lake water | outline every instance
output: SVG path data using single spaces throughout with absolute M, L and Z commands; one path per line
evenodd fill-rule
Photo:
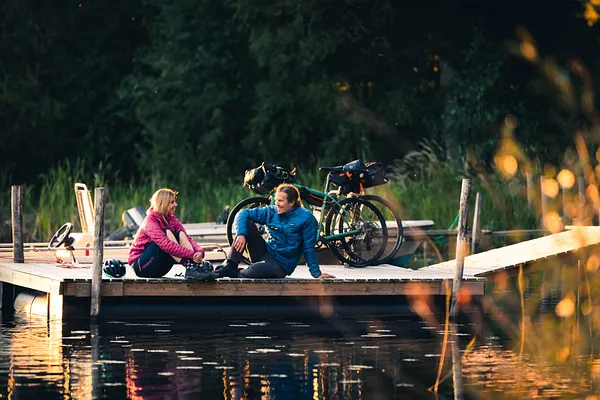
M 48 323 L 43 319 L 18 315 L 3 315 L 0 330 L 0 398 L 21 399 L 399 399 L 454 398 L 450 344 L 442 351 L 444 339 L 443 315 L 402 315 L 379 318 L 308 320 L 206 320 L 202 321 L 154 320 L 104 321 L 96 327 L 85 321 L 70 321 L 66 323 Z M 461 377 L 466 398 L 502 399 L 539 398 L 599 398 L 600 364 L 593 346 L 594 328 L 582 319 L 556 319 L 553 303 L 542 310 L 529 310 L 524 319 L 518 307 L 518 297 L 509 291 L 509 296 L 498 295 L 486 297 L 486 321 L 477 326 L 465 321 L 459 327 L 459 333 L 449 340 L 457 339 L 464 358 Z M 433 391 L 443 353 L 445 358 L 436 395 Z

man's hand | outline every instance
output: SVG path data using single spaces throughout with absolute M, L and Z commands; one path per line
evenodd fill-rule
M 194 253 L 192 260 L 196 263 L 201 263 L 203 260 L 203 253 L 201 252 L 198 252 Z
M 245 236 L 241 235 L 238 235 L 235 239 L 233 245 L 234 248 L 240 253 L 244 251 L 246 245 L 246 241 Z
M 332 278 L 336 278 L 336 277 L 330 274 L 325 273 L 321 273 L 321 275 L 316 278 L 319 279 L 323 279 Z

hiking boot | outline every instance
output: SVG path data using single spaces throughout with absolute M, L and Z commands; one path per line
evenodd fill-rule
M 209 271 L 203 271 L 201 266 L 194 266 L 192 267 L 186 268 L 185 275 L 185 279 L 189 280 L 200 281 L 213 281 L 219 277 L 218 275 L 213 272 Z
M 226 259 L 224 263 L 215 270 L 215 272 L 219 278 L 224 277 L 228 277 L 235 278 L 239 276 L 238 269 L 238 263 L 230 259 Z

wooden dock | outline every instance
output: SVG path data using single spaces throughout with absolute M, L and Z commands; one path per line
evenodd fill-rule
M 222 279 L 212 282 L 190 282 L 183 278 L 184 268 L 176 264 L 166 277 L 158 279 L 137 278 L 129 267 L 125 277 L 118 279 L 103 278 L 102 291 L 102 317 L 129 315 L 141 316 L 144 310 L 157 317 L 167 315 L 176 316 L 175 310 L 195 310 L 200 312 L 211 307 L 219 315 L 218 301 L 232 305 L 235 299 L 239 302 L 233 308 L 252 304 L 255 310 L 269 311 L 270 307 L 281 307 L 283 312 L 293 313 L 287 304 L 291 302 L 304 302 L 319 310 L 325 300 L 330 306 L 340 299 L 352 299 L 358 304 L 366 303 L 368 299 L 380 298 L 397 306 L 397 299 L 418 296 L 425 298 L 443 298 L 451 288 L 455 262 L 449 261 L 416 270 L 386 265 L 363 268 L 346 268 L 340 265 L 321 265 L 322 271 L 335 275 L 336 279 L 319 280 L 311 278 L 306 266 L 301 264 L 289 278 L 273 280 L 251 279 Z M 82 317 L 89 313 L 92 268 L 65 268 L 56 264 L 20 264 L 0 262 L 0 281 L 2 285 L 4 307 L 46 311 L 50 318 Z M 511 270 L 520 265 L 529 266 L 540 260 L 570 254 L 579 257 L 582 250 L 600 244 L 600 227 L 582 227 L 466 257 L 462 288 L 474 296 L 483 296 L 486 278 L 499 271 Z

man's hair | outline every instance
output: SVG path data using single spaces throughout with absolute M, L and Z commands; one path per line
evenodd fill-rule
M 168 188 L 161 188 L 154 193 L 150 199 L 150 204 L 154 211 L 162 216 L 167 216 L 168 209 L 172 199 L 176 198 L 178 192 Z
M 294 205 L 302 205 L 302 202 L 300 198 L 300 194 L 298 190 L 294 185 L 288 184 L 282 184 L 277 187 L 277 192 L 282 192 L 286 194 L 288 202 L 290 203 L 294 203 Z

